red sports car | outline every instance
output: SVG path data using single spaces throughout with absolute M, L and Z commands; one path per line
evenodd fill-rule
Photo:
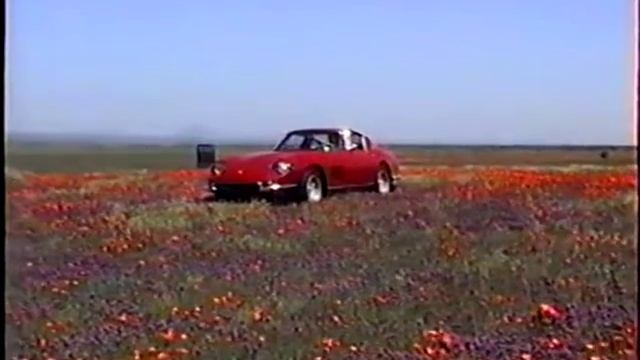
M 209 187 L 215 198 L 222 199 L 253 197 L 279 198 L 283 196 L 293 195 L 301 201 L 318 202 L 330 192 L 336 190 L 362 188 L 369 188 L 383 194 L 391 193 L 397 186 L 399 164 L 393 153 L 373 144 L 368 137 L 350 129 L 303 129 L 289 132 L 273 151 L 230 157 L 214 163 L 211 167 Z

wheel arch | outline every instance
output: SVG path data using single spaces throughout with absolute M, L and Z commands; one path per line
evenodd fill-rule
M 386 168 L 387 171 L 389 171 L 390 175 L 393 175 L 393 171 L 391 166 L 390 165 L 387 160 L 383 159 L 384 160 L 380 160 L 378 166 L 379 168 L 382 167 Z

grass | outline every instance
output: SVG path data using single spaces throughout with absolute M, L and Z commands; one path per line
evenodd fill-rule
M 71 173 L 136 170 L 140 169 L 161 170 L 173 170 L 196 167 L 195 146 L 115 146 L 111 147 L 85 146 L 75 146 L 52 144 L 45 144 L 37 146 L 13 145 L 7 149 L 7 162 L 11 167 L 22 171 Z M 435 166 L 439 165 L 454 166 L 474 165 L 533 166 L 565 166 L 569 165 L 614 166 L 635 164 L 635 152 L 634 148 L 590 147 L 579 148 L 541 147 L 524 148 L 468 147 L 391 146 L 406 166 Z M 238 145 L 218 146 L 218 156 L 223 157 L 257 151 L 269 150 L 269 146 Z M 608 153 L 606 159 L 601 157 L 602 152 Z

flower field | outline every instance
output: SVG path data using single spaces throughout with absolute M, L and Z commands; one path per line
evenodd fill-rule
M 35 174 L 9 180 L 7 191 L 7 346 L 10 358 L 20 359 L 377 359 L 635 359 L 637 299 L 636 170 L 627 167 L 554 169 L 502 167 L 441 167 L 411 166 L 403 169 L 404 187 L 387 197 L 362 192 L 333 196 L 318 204 L 215 203 L 202 200 L 205 171 L 164 171 L 72 174 Z

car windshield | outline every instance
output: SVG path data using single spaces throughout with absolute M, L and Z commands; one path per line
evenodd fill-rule
M 340 146 L 340 135 L 334 132 L 295 132 L 287 135 L 278 145 L 274 150 L 279 151 L 330 151 L 338 149 Z

